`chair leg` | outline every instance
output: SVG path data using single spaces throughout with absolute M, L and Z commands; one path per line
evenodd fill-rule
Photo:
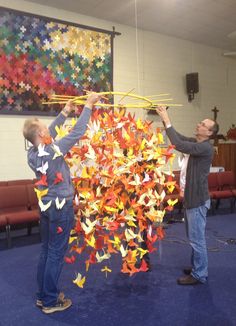
M 10 229 L 10 225 L 6 225 L 6 232 L 7 244 L 7 248 L 10 249 L 11 247 L 11 238 Z
M 218 209 L 220 204 L 220 199 L 217 199 L 215 207 L 215 209 Z
M 211 209 L 212 215 L 215 215 L 215 211 L 216 203 L 214 199 L 212 199 L 211 202 Z
M 30 236 L 31 234 L 32 229 L 32 225 L 30 224 L 28 224 L 27 229 L 27 235 Z
M 236 200 L 232 197 L 230 201 L 230 208 L 232 214 L 234 211 L 235 201 Z

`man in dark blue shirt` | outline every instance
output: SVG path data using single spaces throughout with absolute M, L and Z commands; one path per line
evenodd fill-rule
M 58 140 L 54 140 L 57 134 L 55 128 L 63 125 L 68 115 L 74 108 L 73 103 L 69 101 L 65 107 L 50 126 L 48 129 L 44 123 L 36 118 L 26 119 L 23 130 L 24 137 L 33 144 L 28 153 L 28 164 L 35 173 L 38 180 L 38 189 L 36 189 L 40 210 L 40 221 L 42 244 L 37 273 L 38 291 L 36 305 L 41 308 L 44 313 L 48 314 L 59 311 L 62 311 L 70 307 L 72 303 L 70 299 L 65 299 L 63 293 L 59 291 L 58 282 L 61 272 L 65 252 L 68 246 L 68 241 L 74 218 L 73 200 L 74 190 L 70 175 L 70 171 L 64 157 L 68 152 L 84 134 L 87 128 L 93 106 L 101 98 L 98 94 L 92 93 L 88 98 L 83 110 L 77 122 L 68 135 Z

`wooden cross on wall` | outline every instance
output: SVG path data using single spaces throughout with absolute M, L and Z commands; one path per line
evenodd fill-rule
M 217 146 L 219 142 L 220 139 L 224 139 L 222 140 L 226 141 L 226 139 L 224 135 L 223 134 L 219 134 L 217 135 L 213 138 L 214 140 L 214 146 Z M 215 105 L 214 109 L 210 110 L 214 113 L 214 121 L 218 120 L 217 119 L 217 115 L 219 111 Z
M 217 114 L 219 111 L 215 105 L 214 109 L 210 110 L 214 113 L 214 121 L 218 120 L 217 119 Z

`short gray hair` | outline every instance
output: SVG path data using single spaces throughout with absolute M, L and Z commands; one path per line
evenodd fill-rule
M 39 130 L 39 123 L 38 125 L 39 119 L 35 117 L 34 118 L 30 118 L 25 121 L 23 128 L 23 134 L 26 140 L 27 140 L 33 144 L 34 144 L 37 133 Z

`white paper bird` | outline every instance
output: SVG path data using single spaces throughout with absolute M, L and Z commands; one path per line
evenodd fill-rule
M 41 157 L 51 155 L 49 153 L 44 150 L 45 146 L 45 144 L 41 144 L 41 142 L 38 146 L 38 156 Z
M 48 162 L 44 162 L 46 163 L 42 164 L 42 166 L 36 169 L 38 171 L 42 173 L 42 174 L 46 174 L 46 172 L 48 168 Z
M 57 209 L 62 209 L 66 202 L 66 201 L 65 197 L 60 203 L 58 196 L 55 201 L 55 202 Z

